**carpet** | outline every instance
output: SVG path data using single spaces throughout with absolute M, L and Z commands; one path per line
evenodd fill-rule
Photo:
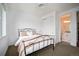
M 53 49 L 53 45 L 50 45 L 42 49 L 32 53 L 26 56 L 79 56 L 79 47 L 76 47 L 72 46 L 69 44 L 65 42 L 59 42 L 61 43 L 57 43 L 55 46 L 54 52 Z M 8 56 L 18 56 L 18 54 L 17 47 L 16 47 L 12 45 L 11 47 L 10 45 L 5 55 Z

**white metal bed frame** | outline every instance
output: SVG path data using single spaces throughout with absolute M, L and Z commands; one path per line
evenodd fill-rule
M 25 42 L 27 41 L 22 41 L 22 42 L 24 46 L 24 51 L 25 55 L 27 55 L 27 51 L 26 53 L 27 47 L 28 47 L 32 45 L 33 45 L 33 49 L 32 49 L 35 53 L 34 49 L 34 45 L 38 43 L 39 43 L 39 50 L 40 48 L 40 43 L 43 42 L 43 47 L 46 40 L 47 40 L 47 45 L 49 40 L 50 40 L 51 43 L 53 40 L 53 45 L 52 43 L 53 47 L 52 45 L 54 51 L 54 38 L 50 38 L 50 35 L 42 35 L 37 37 L 36 37 L 30 40 L 36 39 L 40 37 L 48 36 L 50 39 L 49 39 L 44 40 L 44 37 L 42 41 L 37 41 L 39 42 L 32 43 L 26 46 L 25 47 Z M 19 36 L 20 36 L 20 32 L 24 32 L 31 31 L 34 33 L 35 33 L 35 29 L 27 28 L 23 29 L 18 29 Z M 23 52 L 22 50 L 21 54 Z M 28 41 L 30 41 L 29 39 Z

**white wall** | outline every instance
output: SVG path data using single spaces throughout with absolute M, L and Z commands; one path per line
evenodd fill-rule
M 8 40 L 7 36 L 0 39 L 0 56 L 4 56 L 7 50 L 8 46 Z
M 56 35 L 55 43 L 61 42 L 60 41 L 61 38 L 60 37 L 61 34 L 60 31 L 60 26 L 59 28 L 60 23 L 59 16 L 59 12 L 55 12 L 55 23 Z
M 7 35 L 4 37 L 0 37 L 0 56 L 4 56 L 6 52 L 8 47 L 8 42 L 9 44 L 8 40 L 9 42 L 8 37 L 8 32 L 6 31 Z M 6 23 L 7 21 L 6 26 L 6 30 L 9 30 L 8 29 L 8 23 L 9 25 L 8 20 L 7 18 Z M 1 3 L 0 5 L 1 7 Z M 1 8 L 0 7 L 0 9 L 1 9 Z
M 18 29 L 23 28 L 33 28 L 37 30 L 42 32 L 43 33 L 44 32 L 46 34 L 50 34 L 55 35 L 55 18 L 54 13 L 50 13 L 52 14 L 48 16 L 50 17 L 47 17 L 47 21 L 46 19 L 45 21 L 40 18 L 36 13 L 37 11 L 36 10 L 31 8 L 32 7 L 29 7 L 29 11 L 27 8 L 23 8 L 23 10 L 21 5 L 21 7 L 17 9 L 18 8 L 14 8 L 17 6 L 14 6 L 8 9 L 7 17 L 8 21 L 8 22 L 11 24 L 7 26 L 9 26 L 8 29 L 9 34 L 8 32 L 9 38 L 9 45 L 15 44 L 15 43 L 18 39 L 17 40 L 18 36 L 17 38 L 18 34 Z M 33 10 L 30 10 L 31 9 Z M 35 10 L 35 11 L 34 12 L 34 10 Z
M 9 45 L 15 44 L 15 43 L 18 39 L 18 29 L 29 28 L 33 28 L 37 30 L 40 30 L 41 25 L 40 27 L 41 22 L 40 18 L 34 13 L 36 13 L 35 9 L 32 9 L 32 5 L 28 5 L 25 9 L 24 6 L 21 5 L 21 6 L 17 8 L 16 6 L 18 5 L 14 6 L 14 5 L 8 9 L 7 17 L 8 21 L 10 24 L 7 26 L 9 26 L 8 29 L 9 41 Z M 25 4 L 25 6 L 26 6 L 26 5 Z M 28 7 L 29 7 L 29 8 L 28 9 Z
M 42 17 L 42 32 L 43 30 L 42 34 L 52 35 L 52 36 L 54 39 L 55 44 L 59 42 L 58 38 L 59 40 L 59 29 L 58 31 L 59 27 L 58 24 L 59 26 L 59 20 L 57 20 L 58 18 L 58 13 L 55 11 L 52 12 Z
M 47 16 L 45 15 L 42 19 L 42 28 L 41 26 L 43 33 L 44 34 L 51 35 L 55 35 L 55 17 L 54 12 L 52 13 Z M 46 17 L 45 18 L 45 16 L 46 16 Z
M 54 12 L 48 14 L 43 17 L 42 24 L 42 28 L 43 34 L 49 34 L 50 36 L 50 34 L 54 36 L 55 44 L 61 41 L 59 40 L 61 39 L 60 36 L 61 34 L 59 24 L 60 26 L 60 22 L 59 17 L 60 13 L 56 11 L 52 11 Z

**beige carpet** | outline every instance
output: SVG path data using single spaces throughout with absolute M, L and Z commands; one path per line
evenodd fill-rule
M 56 44 L 54 51 L 53 52 L 53 47 L 52 46 L 54 45 L 51 45 L 47 47 L 35 52 L 28 55 L 29 56 L 79 56 L 79 48 L 78 47 L 74 47 L 68 44 L 68 43 L 63 42 L 61 43 Z M 17 48 L 14 46 L 10 46 L 7 51 L 6 54 L 6 56 L 17 56 L 18 55 Z

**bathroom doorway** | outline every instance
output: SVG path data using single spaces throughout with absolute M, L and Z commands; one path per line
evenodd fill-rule
M 61 43 L 63 41 L 69 43 L 70 41 L 70 34 L 71 30 L 70 32 L 71 24 L 71 15 L 70 14 L 66 14 L 62 16 L 61 17 Z

